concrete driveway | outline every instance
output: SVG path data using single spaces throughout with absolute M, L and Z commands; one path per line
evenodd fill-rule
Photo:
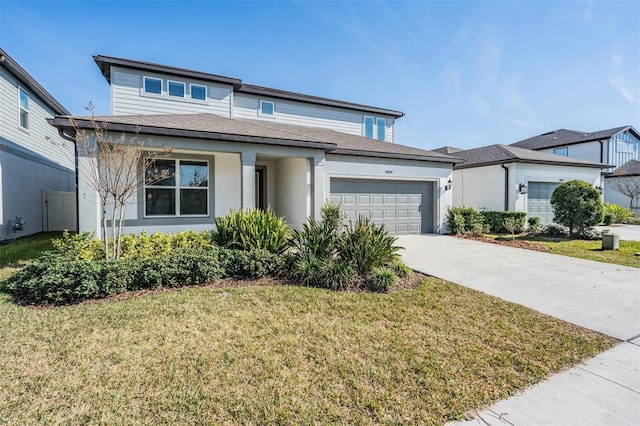
M 399 237 L 398 243 L 406 249 L 401 252 L 404 260 L 411 268 L 523 305 L 564 320 L 614 337 L 623 341 L 620 345 L 526 390 L 522 393 L 474 413 L 471 420 L 453 423 L 457 426 L 496 425 L 640 425 L 640 269 L 619 266 L 438 235 L 408 235 Z
M 612 233 L 620 235 L 620 240 L 636 241 L 640 241 L 640 225 L 612 224 L 607 226 L 599 226 L 595 227 L 597 231 L 601 232 L 606 229 L 607 229 Z

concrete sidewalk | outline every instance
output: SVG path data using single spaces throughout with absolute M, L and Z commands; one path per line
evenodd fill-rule
M 402 252 L 403 260 L 412 268 L 534 309 L 541 312 L 622 340 L 620 345 L 526 390 L 521 394 L 499 402 L 474 414 L 472 420 L 452 423 L 457 426 L 494 425 L 640 425 L 640 269 L 583 260 L 445 236 L 429 235 L 408 235 L 399 237 L 398 244 L 406 248 Z

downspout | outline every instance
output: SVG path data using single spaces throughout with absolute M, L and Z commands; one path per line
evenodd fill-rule
M 509 168 L 507 167 L 503 164 L 501 164 L 501 166 L 505 171 L 504 185 L 505 189 L 504 196 L 504 211 L 508 211 L 509 209 Z
M 77 145 L 76 140 L 66 135 L 63 130 L 59 127 L 58 132 L 59 136 L 68 141 L 72 142 L 74 147 L 74 154 L 75 172 L 76 206 L 76 233 L 79 233 L 79 223 L 80 219 L 79 212 L 79 164 L 78 149 Z
M 604 163 L 604 144 L 602 140 L 597 141 L 600 143 L 600 163 Z

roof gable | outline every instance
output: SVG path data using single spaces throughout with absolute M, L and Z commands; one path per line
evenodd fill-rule
M 534 150 L 539 150 L 600 140 L 608 139 L 619 133 L 629 129 L 639 138 L 638 132 L 631 126 L 623 126 L 594 132 L 584 132 L 564 129 L 560 129 L 548 132 L 520 141 L 510 144 L 512 146 Z

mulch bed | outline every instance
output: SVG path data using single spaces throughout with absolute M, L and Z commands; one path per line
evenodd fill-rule
M 544 244 L 528 241 L 519 240 L 515 239 L 511 240 L 497 240 L 489 237 L 483 236 L 475 236 L 467 235 L 459 234 L 461 235 L 456 235 L 458 238 L 469 239 L 489 243 L 502 245 L 524 249 L 537 251 L 542 252 L 549 252 L 549 248 Z

